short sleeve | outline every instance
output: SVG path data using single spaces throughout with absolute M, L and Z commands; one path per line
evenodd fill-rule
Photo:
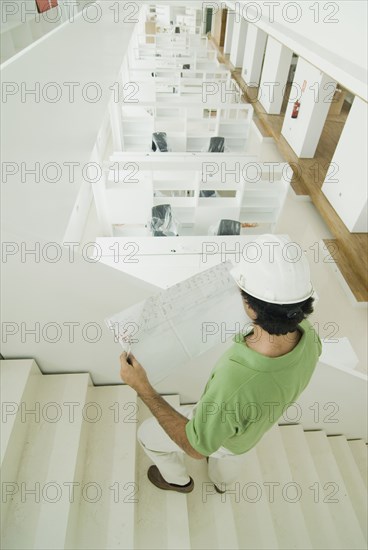
M 221 447 L 226 440 L 238 433 L 240 420 L 239 417 L 238 405 L 231 395 L 226 395 L 226 385 L 222 379 L 224 377 L 215 375 L 207 387 L 196 407 L 194 416 L 186 425 L 186 434 L 191 445 L 195 450 L 205 456 L 209 456 Z

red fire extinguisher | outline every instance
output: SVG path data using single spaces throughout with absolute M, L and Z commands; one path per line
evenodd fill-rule
M 298 116 L 300 107 L 300 103 L 298 100 L 294 102 L 293 108 L 291 116 L 291 118 L 296 119 Z

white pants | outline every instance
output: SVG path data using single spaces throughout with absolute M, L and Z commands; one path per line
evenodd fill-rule
M 184 461 L 185 455 L 184 451 L 169 437 L 160 425 L 155 417 L 151 417 L 142 423 L 138 430 L 137 437 L 145 452 L 158 468 L 162 476 L 167 482 L 172 484 L 183 485 L 187 484 L 190 480 Z M 221 489 L 226 489 L 226 486 L 231 484 L 238 479 L 240 473 L 244 466 L 246 453 L 240 455 L 236 455 L 224 447 L 221 447 L 209 457 L 208 469 L 208 473 L 210 480 Z M 175 408 L 178 412 L 189 419 L 194 416 L 195 405 L 185 405 Z

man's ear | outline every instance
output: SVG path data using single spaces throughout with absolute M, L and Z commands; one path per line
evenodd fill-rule
M 246 313 L 250 319 L 255 320 L 257 319 L 257 314 L 255 311 L 249 304 L 245 297 L 242 295 L 243 302 Z

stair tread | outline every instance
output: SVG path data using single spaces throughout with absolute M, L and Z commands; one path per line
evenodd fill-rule
M 213 493 L 213 486 L 208 477 L 207 472 L 207 463 L 203 460 L 197 460 L 186 456 L 186 462 L 188 471 L 195 481 L 194 491 L 187 495 L 190 532 L 190 541 L 191 543 L 189 547 L 197 550 L 208 549 L 216 550 L 220 548 L 218 544 L 217 533 L 215 527 L 218 520 L 215 507 L 207 505 L 212 495 L 207 497 L 207 491 L 211 490 Z M 220 495 L 216 495 L 219 499 Z
M 344 436 L 328 436 L 321 430 L 304 432 L 301 425 L 273 426 L 255 447 L 247 453 L 243 472 L 233 490 L 221 495 L 216 493 L 208 477 L 206 461 L 185 457 L 189 474 L 195 479 L 195 490 L 187 495 L 157 489 L 147 480 L 147 469 L 151 462 L 136 441 L 136 431 L 139 423 L 152 415 L 132 389 L 124 385 L 93 387 L 88 374 L 66 374 L 42 375 L 34 361 L 19 362 L 20 370 L 17 374 L 14 366 L 1 365 L 2 401 L 21 403 L 26 395 L 27 411 L 39 403 L 40 418 L 35 420 L 31 413 L 22 424 L 17 415 L 12 415 L 5 441 L 8 445 L 7 462 L 14 451 L 23 424 L 23 445 L 20 449 L 19 463 L 12 478 L 6 477 L 3 481 L 13 483 L 16 491 L 9 502 L 3 526 L 2 546 L 11 550 L 17 548 L 123 549 L 232 549 L 309 549 L 366 548 L 366 514 L 367 500 L 364 488 L 366 481 L 367 447 L 362 440 L 347 441 Z M 282 489 L 287 484 L 298 485 L 302 495 L 298 501 L 285 499 Z M 82 410 L 87 401 L 97 404 L 103 415 L 94 422 L 96 407 L 92 407 L 92 421 L 86 412 L 83 421 Z M 31 491 L 38 482 L 40 489 L 39 503 L 31 493 L 25 498 L 21 488 Z M 180 404 L 178 394 L 164 397 L 174 408 Z M 74 501 L 70 503 L 70 485 L 75 482 Z M 275 488 L 271 501 L 269 487 L 273 483 Z M 80 491 L 88 484 L 92 485 L 90 492 Z M 290 490 L 289 497 L 296 493 Z
M 144 550 L 148 548 L 161 550 L 162 548 L 183 549 L 190 549 L 190 541 L 188 517 L 187 496 L 169 491 L 163 491 L 153 486 L 147 479 L 147 470 L 152 463 L 144 452 L 139 443 L 137 443 L 138 448 L 137 457 L 137 480 L 139 488 L 139 500 L 136 519 L 136 548 Z M 139 399 L 139 424 L 148 418 L 152 416 L 148 408 Z M 172 406 L 177 408 L 180 404 L 180 399 L 178 395 L 161 396 Z
M 3 480 L 10 480 L 15 483 L 16 481 L 29 426 L 25 419 L 25 411 L 34 409 L 38 378 L 42 374 L 33 360 L 2 360 L 0 364 L 2 417 L 2 424 L 0 432 L 1 438 L 1 475 Z M 1 503 L 1 511 L 2 525 L 6 526 L 8 513 L 12 502 L 9 498 Z
M 367 487 L 368 485 L 368 448 L 366 444 L 361 438 L 357 440 L 348 440 L 348 444 L 351 450 L 354 459 L 356 463 L 364 482 Z
M 263 484 L 263 478 L 259 461 L 257 456 L 256 447 L 247 452 L 246 459 L 243 472 L 239 479 L 240 493 L 240 502 L 232 501 L 235 519 L 237 525 L 240 548 L 270 549 L 279 548 L 277 536 L 271 512 Z
M 232 488 L 222 495 L 216 493 L 208 476 L 207 466 L 206 462 L 187 458 L 190 473 L 195 478 L 197 485 L 188 498 L 192 548 L 201 549 L 214 548 L 219 550 L 223 548 L 262 549 L 279 548 L 268 504 L 264 498 L 260 498 L 258 502 L 253 501 L 252 491 L 246 494 L 247 483 L 261 485 L 262 478 L 255 451 L 251 450 L 247 455 L 242 476 L 235 482 Z M 229 522 L 232 528 L 228 528 Z
M 352 454 L 351 449 L 345 436 L 329 436 L 328 442 L 334 456 L 342 477 L 354 510 L 364 535 L 367 539 L 367 497 L 366 488 L 357 465 Z
M 13 401 L 19 403 L 21 400 L 22 394 L 27 381 L 31 373 L 37 373 L 41 375 L 41 373 L 35 361 L 31 359 L 25 360 L 0 360 L 0 378 L 1 384 L 0 386 L 1 400 Z
M 321 497 L 327 500 L 332 518 L 334 522 L 336 531 L 345 548 L 366 548 L 365 538 L 361 530 L 351 502 L 342 476 L 336 461 L 327 437 L 325 431 L 304 432 L 313 457 L 317 472 L 319 477 Z
M 231 499 L 227 498 L 227 493 L 222 495 L 214 495 L 215 498 L 212 499 L 212 504 L 214 511 L 214 515 L 217 520 L 215 523 L 216 534 L 219 548 L 226 550 L 235 550 L 240 548 L 235 520 Z M 221 518 L 221 521 L 218 519 Z
M 152 464 L 137 441 L 137 480 L 139 488 L 139 501 L 137 511 L 135 528 L 136 548 L 144 550 L 148 548 L 159 550 L 165 548 L 167 540 L 166 529 L 166 495 L 164 491 L 160 491 L 154 487 L 147 479 L 147 469 Z M 152 415 L 144 403 L 139 398 L 139 421 L 138 426 L 145 420 Z M 179 405 L 179 396 L 170 396 L 164 398 L 173 406 Z
M 126 385 L 93 387 L 89 389 L 88 402 L 97 402 L 101 416 L 98 422 L 89 423 L 87 430 L 86 458 L 80 483 L 86 488 L 90 482 L 97 490 L 91 489 L 91 502 L 86 492 L 86 497 L 80 499 L 77 521 L 79 528 L 74 539 L 70 544 L 73 548 L 115 549 L 116 548 L 134 548 L 134 522 L 135 502 L 138 497 L 135 479 L 135 442 L 138 417 L 136 392 Z
M 280 430 L 294 481 L 298 484 L 301 494 L 300 502 L 313 547 L 335 550 L 343 547 L 336 532 L 336 528 L 327 504 L 323 502 L 321 498 L 314 499 L 315 491 L 309 487 L 320 487 L 320 481 L 302 426 L 298 425 L 285 425 L 280 427 Z
M 68 489 L 64 484 L 73 482 L 78 452 L 82 421 L 82 411 L 90 378 L 88 374 L 56 374 L 39 377 L 36 399 L 39 404 L 39 418 L 34 419 L 34 415 L 27 417 L 28 427 L 27 436 L 21 457 L 17 480 L 18 487 L 25 489 L 39 487 L 39 503 L 35 502 L 34 494 L 23 499 L 22 492 L 17 492 L 10 505 L 7 522 L 4 529 L 3 546 L 7 548 L 63 548 L 65 543 L 70 506 Z M 74 411 L 74 417 L 71 409 L 65 405 L 66 401 L 79 404 Z
M 187 550 L 189 547 L 189 528 L 187 504 L 186 496 L 169 490 L 166 494 L 166 509 L 167 525 L 171 527 L 167 529 L 167 549 L 178 549 Z
M 299 502 L 295 502 L 289 489 L 295 483 L 289 465 L 287 456 L 278 425 L 274 425 L 263 437 L 257 445 L 256 449 L 262 472 L 267 498 L 275 526 L 276 533 L 280 548 L 286 549 L 290 548 L 301 549 L 309 549 L 313 548 L 301 506 Z M 279 484 L 271 488 L 274 483 Z
M 20 413 L 21 402 L 33 396 L 35 389 L 35 384 L 32 383 L 35 376 L 40 376 L 41 373 L 36 363 L 32 360 L 2 360 L 0 363 L 0 381 L 1 399 L 2 407 L 6 407 L 7 414 L 6 421 L 2 420 L 2 425 L 0 435 L 1 447 L 1 466 L 3 463 L 10 439 L 15 425 L 19 423 L 16 412 Z M 15 414 L 11 414 L 14 409 Z M 19 427 L 24 429 L 24 425 Z

